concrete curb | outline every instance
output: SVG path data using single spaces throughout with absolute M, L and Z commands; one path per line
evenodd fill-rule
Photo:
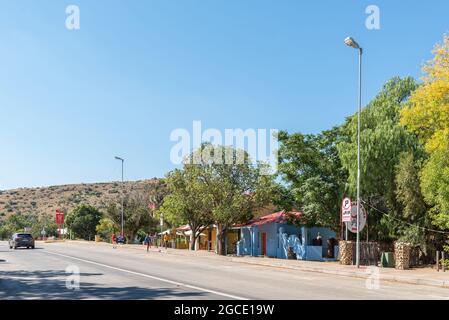
M 323 268 L 315 268 L 300 266 L 296 266 L 281 264 L 269 264 L 263 263 L 256 261 L 243 261 L 236 258 L 234 258 L 230 261 L 255 265 L 281 268 L 286 269 L 297 270 L 307 272 L 330 274 L 341 276 L 364 279 L 370 278 L 371 274 L 364 272 L 337 270 L 331 270 Z M 385 275 L 380 274 L 380 280 L 383 281 L 394 282 L 408 284 L 421 285 L 437 287 L 449 288 L 449 280 L 435 280 L 429 279 L 411 278 L 392 275 Z
M 202 255 L 186 254 L 180 251 L 174 251 L 177 249 L 170 249 L 168 250 L 162 249 L 161 253 L 174 255 L 192 257 L 205 259 L 226 260 L 230 262 L 261 266 L 274 268 L 278 268 L 308 272 L 319 273 L 342 276 L 363 279 L 368 279 L 372 275 L 364 270 L 364 271 L 335 270 L 323 268 L 309 267 L 301 265 L 294 265 L 283 263 L 283 260 L 275 261 L 269 261 L 263 258 L 253 258 L 254 260 L 245 259 L 244 257 L 237 257 L 210 255 Z M 449 288 L 449 276 L 447 280 L 439 280 L 405 277 L 380 273 L 380 280 L 384 281 L 408 284 L 420 285 L 444 288 Z M 131 245 L 121 245 L 117 247 L 123 249 L 145 250 L 144 245 Z M 111 246 L 111 244 L 102 242 L 92 242 L 71 240 L 65 242 L 73 242 L 81 244 L 85 244 L 104 245 Z M 151 252 L 159 253 L 154 248 Z M 51 241 L 54 242 L 63 242 L 61 241 Z

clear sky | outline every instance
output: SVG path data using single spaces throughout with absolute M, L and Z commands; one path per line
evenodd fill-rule
M 170 133 L 177 128 L 192 130 L 192 121 L 201 120 L 204 128 L 269 128 L 315 133 L 343 122 L 357 108 L 357 52 L 345 46 L 342 40 L 350 34 L 365 48 L 364 103 L 373 97 L 386 80 L 394 76 L 420 76 L 420 66 L 431 57 L 431 49 L 449 29 L 449 4 L 448 0 L 404 1 L 381 1 L 331 0 L 327 1 L 273 0 L 69 0 L 0 0 L 0 189 L 86 182 L 100 182 L 120 179 L 120 163 L 113 158 L 116 154 L 125 157 L 125 179 L 135 180 L 162 176 L 174 167 L 169 156 L 174 143 L 169 140 Z M 367 30 L 365 9 L 370 3 L 380 7 L 381 30 Z M 71 3 L 80 7 L 80 30 L 69 30 L 65 28 L 66 8 Z

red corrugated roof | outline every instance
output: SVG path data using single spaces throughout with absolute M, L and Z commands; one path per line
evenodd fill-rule
M 278 212 L 268 215 L 257 218 L 254 219 L 244 224 L 234 226 L 238 228 L 244 227 L 248 227 L 259 226 L 271 223 L 287 223 L 287 218 L 290 217 L 295 217 L 299 218 L 304 214 L 301 212 L 293 212 L 295 211 L 290 212 L 280 211 L 282 212 Z

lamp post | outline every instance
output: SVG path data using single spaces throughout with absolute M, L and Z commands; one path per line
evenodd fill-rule
M 359 85 L 358 108 L 358 124 L 357 147 L 357 232 L 356 255 L 356 265 L 358 269 L 360 265 L 360 232 L 359 228 L 360 214 L 360 162 L 360 135 L 361 119 L 362 97 L 362 60 L 363 50 L 353 38 L 349 37 L 344 40 L 346 45 L 353 48 L 358 50 L 359 62 Z
M 115 159 L 121 161 L 122 167 L 122 189 L 121 214 L 121 236 L 124 237 L 124 199 L 124 180 L 123 175 L 124 159 L 117 156 L 116 155 Z

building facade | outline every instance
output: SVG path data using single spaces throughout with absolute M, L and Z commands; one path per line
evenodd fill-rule
M 328 228 L 314 227 L 310 228 L 303 225 L 294 225 L 291 221 L 302 216 L 302 212 L 286 212 L 282 211 L 254 219 L 243 225 L 236 226 L 235 229 L 240 231 L 240 239 L 237 243 L 237 255 L 242 256 L 246 255 L 253 256 L 263 256 L 284 259 L 313 260 L 317 261 L 334 260 L 338 257 L 338 247 L 336 244 L 336 233 Z

